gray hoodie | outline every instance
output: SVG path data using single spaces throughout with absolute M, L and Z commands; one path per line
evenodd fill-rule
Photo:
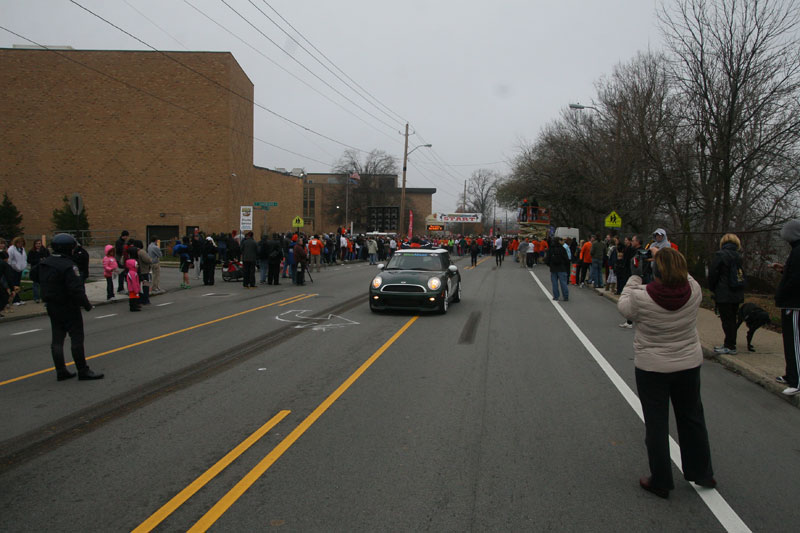
M 649 248 L 661 249 L 670 247 L 671 245 L 668 239 L 667 234 L 665 230 L 661 228 L 657 228 L 654 232 L 654 235 L 659 233 L 664 235 L 664 239 L 660 243 L 654 240 L 651 244 Z
M 781 230 L 780 235 L 781 238 L 789 243 L 792 243 L 796 241 L 800 240 L 800 219 L 796 219 L 790 221 L 785 224 Z

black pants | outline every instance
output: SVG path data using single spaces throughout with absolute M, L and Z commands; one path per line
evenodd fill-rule
M 56 372 L 63 372 L 66 368 L 64 353 L 64 341 L 68 333 L 71 341 L 71 352 L 76 368 L 80 370 L 87 367 L 84 349 L 84 327 L 80 308 L 76 306 L 59 306 L 49 303 L 47 307 L 47 312 L 50 319 L 52 335 L 51 340 L 51 354 Z
M 588 272 L 591 266 L 591 263 L 586 263 L 582 261 L 578 263 L 578 276 L 577 283 L 580 284 L 584 283 Z
M 280 262 L 268 262 L 267 279 L 267 283 L 270 285 L 278 285 L 281 268 L 280 267 Z
M 215 279 L 216 260 L 207 260 L 203 262 L 203 281 L 204 285 L 214 285 Z
M 797 388 L 800 387 L 798 376 L 798 367 L 800 367 L 800 311 L 788 309 L 781 309 L 782 325 L 782 331 L 786 369 L 785 378 L 789 386 Z
M 255 262 L 251 261 L 243 261 L 243 287 L 255 287 Z
M 476 266 L 477 264 L 477 259 L 478 255 L 477 252 L 475 253 L 471 253 L 471 266 Z
M 126 270 L 122 267 L 122 271 L 119 275 L 118 284 L 118 292 L 125 292 L 125 289 L 124 285 L 126 277 Z
M 106 277 L 107 287 L 107 299 L 109 300 L 114 298 L 114 288 L 113 277 L 108 277 L 107 279 Z
M 731 349 L 736 349 L 737 335 L 737 316 L 739 304 L 737 303 L 718 303 L 717 306 L 722 324 L 724 335 L 724 347 Z
M 305 273 L 306 265 L 301 263 L 297 265 L 295 277 L 295 283 L 298 285 L 304 285 L 305 281 Z
M 708 438 L 700 392 L 700 366 L 692 369 L 669 373 L 650 372 L 636 368 L 635 373 L 637 388 L 642 407 L 645 422 L 647 451 L 652 478 L 652 486 L 659 488 L 674 489 L 669 447 L 669 405 L 671 399 L 677 425 L 684 477 L 688 481 L 702 481 L 710 479 L 713 475 Z
M 495 250 L 495 254 L 496 262 L 497 265 L 501 265 L 503 261 L 504 251 L 501 249 L 497 250 Z

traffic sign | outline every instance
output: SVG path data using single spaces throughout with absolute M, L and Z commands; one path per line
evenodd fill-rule
M 69 203 L 71 211 L 75 216 L 80 215 L 83 210 L 83 199 L 79 193 L 73 193 L 70 198 Z
M 605 219 L 605 227 L 614 228 L 620 228 L 622 225 L 622 220 L 620 216 L 615 212 L 617 211 L 612 211 Z
M 303 227 L 304 225 L 304 221 L 300 216 L 296 216 L 293 220 L 292 223 L 292 227 L 299 228 Z
M 266 202 L 266 206 L 269 207 L 276 207 L 278 206 L 278 202 L 274 201 L 270 201 L 272 202 Z
M 269 202 L 255 202 L 252 204 L 256 207 L 263 208 L 276 207 L 278 206 L 278 202 L 271 201 Z
M 262 210 L 269 211 L 270 207 L 265 205 L 256 205 L 255 207 Z

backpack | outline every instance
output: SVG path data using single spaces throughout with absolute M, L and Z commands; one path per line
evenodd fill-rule
M 738 257 L 729 264 L 728 273 L 728 278 L 727 282 L 729 287 L 734 290 L 744 289 L 747 281 L 739 258 Z

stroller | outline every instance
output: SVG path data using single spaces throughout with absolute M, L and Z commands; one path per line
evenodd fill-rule
M 242 280 L 243 276 L 243 264 L 239 261 L 228 260 L 223 263 L 222 268 L 222 277 L 223 281 L 238 281 Z

